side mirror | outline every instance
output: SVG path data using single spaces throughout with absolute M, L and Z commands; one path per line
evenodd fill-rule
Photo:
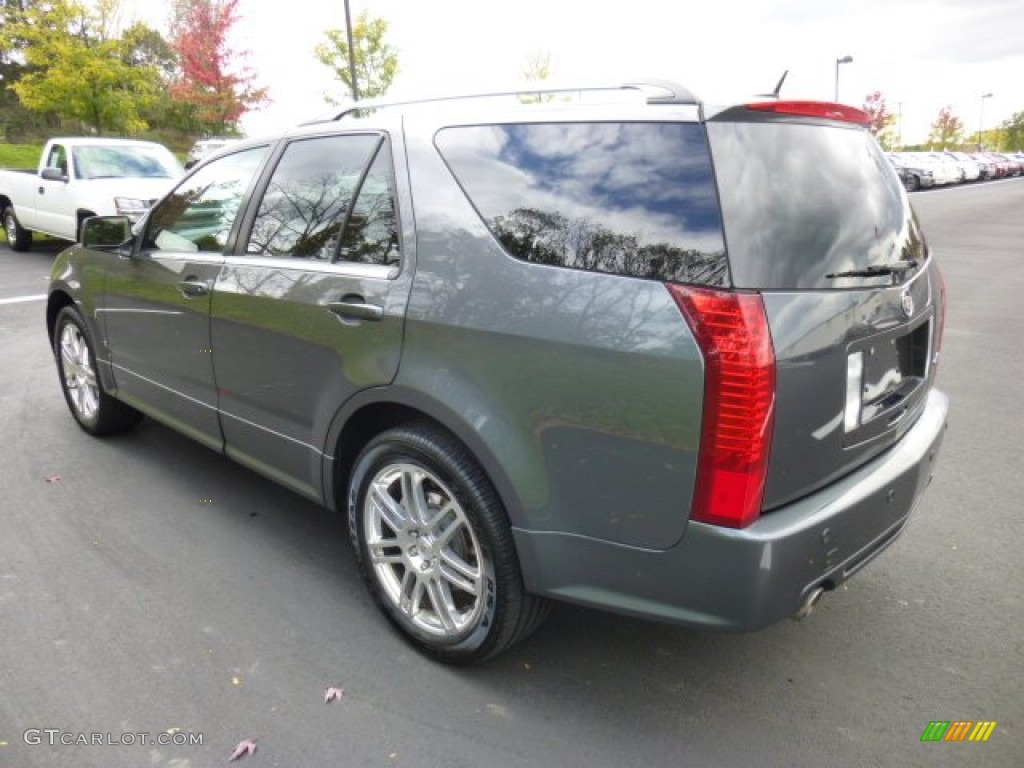
M 83 247 L 101 250 L 117 250 L 129 243 L 133 238 L 130 219 L 125 216 L 107 216 L 103 217 L 92 217 L 85 220 L 81 234 Z
M 41 176 L 44 180 L 53 181 L 66 182 L 69 180 L 67 175 L 59 168 L 55 167 L 47 167 L 43 169 Z

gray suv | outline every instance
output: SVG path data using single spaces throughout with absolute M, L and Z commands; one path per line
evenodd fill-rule
M 944 284 L 896 174 L 855 109 L 833 104 L 771 100 L 723 107 L 702 103 L 680 86 L 658 82 L 535 98 L 464 98 L 400 104 L 362 103 L 333 121 L 303 126 L 278 139 L 240 143 L 194 170 L 137 225 L 115 217 L 89 220 L 82 243 L 60 254 L 53 270 L 46 320 L 64 393 L 77 424 L 94 436 L 130 429 L 144 414 L 346 516 L 363 578 L 387 618 L 418 648 L 442 662 L 469 663 L 492 657 L 533 631 L 554 599 L 692 626 L 748 631 L 806 612 L 897 538 L 930 480 L 946 423 L 948 400 L 934 385 L 943 327 Z

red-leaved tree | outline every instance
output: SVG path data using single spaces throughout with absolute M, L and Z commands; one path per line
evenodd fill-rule
M 890 149 L 893 142 L 890 127 L 896 118 L 888 110 L 885 97 L 880 91 L 875 91 L 866 95 L 862 108 L 870 117 L 869 129 L 884 148 Z
M 935 122 L 932 124 L 928 142 L 940 149 L 957 145 L 962 141 L 964 126 L 962 120 L 953 113 L 951 105 L 941 108 Z
M 175 0 L 172 33 L 172 44 L 179 57 L 180 76 L 171 89 L 172 98 L 187 107 L 198 129 L 211 134 L 229 134 L 237 131 L 237 123 L 243 114 L 267 101 L 267 91 L 254 84 L 255 76 L 243 62 L 247 54 L 233 51 L 228 40 L 231 29 L 238 20 L 238 0 Z

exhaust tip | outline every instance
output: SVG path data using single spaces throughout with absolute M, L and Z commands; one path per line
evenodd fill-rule
M 798 611 L 793 615 L 793 619 L 799 621 L 809 616 L 813 611 L 825 593 L 825 588 L 819 586 L 811 591 L 804 600 Z

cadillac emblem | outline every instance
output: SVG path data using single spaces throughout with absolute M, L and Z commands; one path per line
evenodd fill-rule
M 901 304 L 903 312 L 907 318 L 912 318 L 914 311 L 914 301 L 909 286 L 903 290 L 901 296 Z

